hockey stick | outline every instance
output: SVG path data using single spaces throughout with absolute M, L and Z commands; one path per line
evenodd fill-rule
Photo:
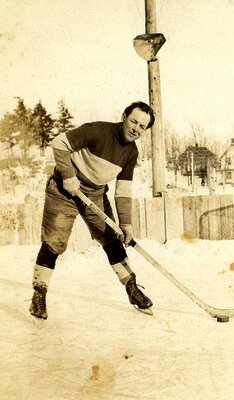
M 161 265 L 145 250 L 133 239 L 132 239 L 129 244 L 131 246 L 144 258 L 151 264 L 160 272 L 171 282 L 188 297 L 212 317 L 217 318 L 217 322 L 228 322 L 229 318 L 234 316 L 234 309 L 227 309 L 217 308 L 206 304 L 203 300 L 198 297 L 192 292 L 184 285 L 180 282 L 169 272 Z M 85 195 L 79 190 L 77 190 L 77 195 L 82 201 L 85 204 L 90 208 L 104 221 L 115 231 L 117 235 L 123 235 L 122 231 L 116 223 L 109 217 L 97 206 Z

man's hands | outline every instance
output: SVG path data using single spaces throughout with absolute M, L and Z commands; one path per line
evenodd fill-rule
M 123 237 L 120 237 L 120 241 L 121 239 L 125 245 L 128 246 L 129 242 L 133 239 L 133 232 L 132 225 L 130 224 L 120 224 L 120 229 L 121 229 L 123 233 Z
M 63 188 L 73 196 L 75 196 L 77 192 L 77 191 L 80 187 L 80 183 L 76 176 L 74 176 L 74 177 L 66 179 L 63 180 Z

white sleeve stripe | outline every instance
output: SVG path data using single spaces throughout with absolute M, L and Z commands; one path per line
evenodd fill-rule
M 54 148 L 61 150 L 67 150 L 72 151 L 71 145 L 70 144 L 65 133 L 61 133 L 61 134 L 55 137 L 51 142 L 51 146 Z
M 126 197 L 131 198 L 132 196 L 132 181 L 122 180 L 117 180 L 116 182 L 115 193 L 115 197 Z

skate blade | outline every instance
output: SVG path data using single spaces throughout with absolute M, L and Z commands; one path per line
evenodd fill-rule
M 34 324 L 38 329 L 43 329 L 46 325 L 46 320 L 41 318 L 38 318 L 30 314 L 30 318 Z
M 134 304 L 134 308 L 139 311 L 147 315 L 152 316 L 156 318 L 156 317 L 153 312 L 150 308 L 142 309 L 138 307 L 135 305 Z

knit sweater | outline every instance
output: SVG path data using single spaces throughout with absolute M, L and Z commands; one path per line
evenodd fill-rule
M 100 122 L 86 123 L 77 128 L 61 134 L 54 138 L 50 145 L 52 145 L 57 169 L 61 175 L 62 179 L 70 178 L 76 175 L 85 185 L 91 188 L 96 189 L 100 188 L 116 178 L 115 193 L 115 203 L 120 224 L 131 224 L 132 194 L 132 183 L 134 167 L 135 167 L 138 155 L 138 151 L 135 142 L 123 142 L 123 136 L 122 123 Z

